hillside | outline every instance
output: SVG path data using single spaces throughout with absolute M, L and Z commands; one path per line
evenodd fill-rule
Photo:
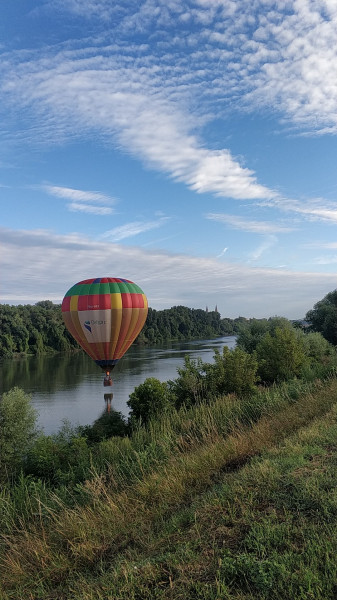
M 189 409 L 184 408 L 133 433 L 132 438 L 113 438 L 101 444 L 101 469 L 96 465 L 90 478 L 73 490 L 71 498 L 59 488 L 57 494 L 32 481 L 31 490 L 17 488 L 16 494 L 25 495 L 26 514 L 4 514 L 4 494 L 2 498 L 2 518 L 1 599 L 88 600 L 195 599 L 210 600 L 303 599 L 328 600 L 336 597 L 337 545 L 336 523 L 337 517 L 336 475 L 337 465 L 337 380 L 333 378 L 323 382 L 291 382 L 260 391 L 254 398 L 239 400 L 233 396 L 221 397 L 211 405 L 202 404 Z M 15 500 L 23 506 L 22 497 Z

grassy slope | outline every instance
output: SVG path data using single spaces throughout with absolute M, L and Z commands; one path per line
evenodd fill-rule
M 186 599 L 304 599 L 326 600 L 337 597 L 337 565 L 337 495 L 335 488 L 337 465 L 337 380 L 332 380 L 301 395 L 295 402 L 288 396 L 268 404 L 269 408 L 255 423 L 243 425 L 242 413 L 235 426 L 228 427 L 228 411 L 221 411 L 221 400 L 216 403 L 213 411 L 202 407 L 194 412 L 194 420 L 185 420 L 185 434 L 177 436 L 164 460 L 158 455 L 157 463 L 123 487 L 111 477 L 98 476 L 86 484 L 92 501 L 71 509 L 60 502 L 59 510 L 49 511 L 49 515 L 21 527 L 8 538 L 1 576 L 3 583 L 1 598 L 97 600 Z M 202 420 L 202 426 L 196 427 L 195 420 Z M 226 412 L 228 434 L 223 421 Z

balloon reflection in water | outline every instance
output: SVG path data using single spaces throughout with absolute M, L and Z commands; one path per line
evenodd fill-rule
M 104 399 L 106 403 L 106 410 L 109 414 L 111 410 L 111 405 L 113 397 L 113 393 L 105 393 L 104 395 Z

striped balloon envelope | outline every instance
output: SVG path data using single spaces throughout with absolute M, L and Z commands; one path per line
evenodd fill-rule
M 64 297 L 62 304 L 62 313 L 65 324 L 71 334 L 90 357 L 101 367 L 105 370 L 111 370 L 129 348 L 140 332 L 144 325 L 147 317 L 148 307 L 147 298 L 139 286 L 127 279 L 107 277 L 83 280 L 71 287 Z

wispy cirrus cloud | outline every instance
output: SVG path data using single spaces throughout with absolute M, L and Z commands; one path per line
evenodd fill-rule
M 313 221 L 335 224 L 337 221 L 337 212 L 336 203 L 330 202 L 323 198 L 311 198 L 301 201 L 280 196 L 276 197 L 270 200 L 257 201 L 256 205 L 264 206 L 268 206 L 272 208 L 277 208 L 283 212 L 294 213 L 304 218 L 305 220 L 315 222 Z
M 67 208 L 72 212 L 81 212 L 105 216 L 113 213 L 113 210 L 110 205 L 116 203 L 115 199 L 105 194 L 98 192 L 80 190 L 67 187 L 58 186 L 46 184 L 38 187 L 44 190 L 49 195 L 57 198 L 61 198 L 69 201 Z
M 102 239 L 109 239 L 113 242 L 117 242 L 127 238 L 132 237 L 151 230 L 156 229 L 164 225 L 169 219 L 169 217 L 162 217 L 155 221 L 147 221 L 149 222 L 139 221 L 131 222 L 117 227 L 103 233 L 100 237 Z
M 264 254 L 277 244 L 278 240 L 276 236 L 274 235 L 267 235 L 259 246 L 253 251 L 249 254 L 249 262 L 253 262 L 259 260 L 263 254 Z
M 281 225 L 271 222 L 248 220 L 250 219 L 245 219 L 239 216 L 231 215 L 220 213 L 210 213 L 206 215 L 207 219 L 215 221 L 219 223 L 227 225 L 230 227 L 252 233 L 264 234 L 281 233 L 288 233 L 294 231 L 296 228 Z
M 322 256 L 314 258 L 313 262 L 317 265 L 328 265 L 337 263 L 337 255 L 333 255 L 335 256 Z

